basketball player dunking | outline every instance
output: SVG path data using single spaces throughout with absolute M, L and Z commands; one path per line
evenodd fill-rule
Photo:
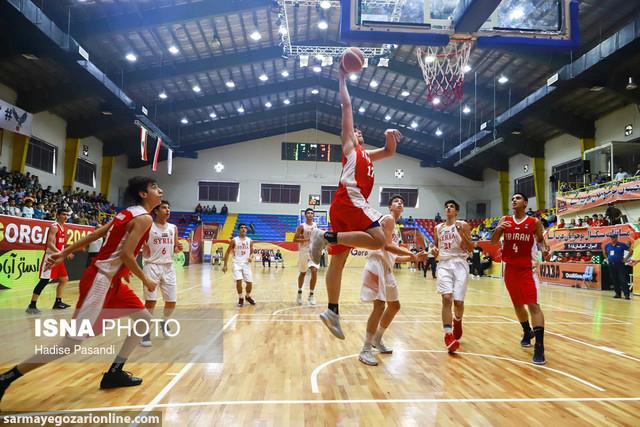
M 46 269 L 46 261 L 51 254 L 56 253 L 64 249 L 66 239 L 65 226 L 68 216 L 67 210 L 63 208 L 58 208 L 56 214 L 56 221 L 49 228 L 48 232 L 45 252 L 41 263 L 39 281 L 33 291 L 32 299 L 26 311 L 29 314 L 41 314 L 41 311 L 36 306 L 38 298 L 45 287 L 51 280 L 59 279 L 56 291 L 56 299 L 52 309 L 65 309 L 71 306 L 62 301 L 63 290 L 68 280 L 68 274 L 64 263 L 59 264 L 50 269 Z M 70 254 L 69 259 L 74 257 Z
M 125 193 L 138 204 L 118 213 L 113 220 L 61 251 L 50 256 L 47 263 L 49 268 L 61 262 L 72 253 L 103 237 L 105 241 L 91 266 L 85 270 L 79 283 L 79 298 L 74 316 L 79 324 L 88 319 L 91 323 L 95 334 L 101 333 L 101 320 L 113 316 L 124 315 L 125 311 L 134 321 L 149 324 L 151 317 L 138 297 L 121 279 L 130 271 L 141 280 L 144 287 L 154 291 L 156 285 L 137 264 L 136 257 L 146 239 L 153 221 L 150 215 L 151 210 L 159 204 L 162 198 L 162 191 L 153 179 L 145 177 L 134 177 L 129 180 Z M 69 350 L 47 355 L 35 355 L 0 375 L 0 400 L 11 383 L 27 373 L 72 352 L 74 348 L 85 336 L 67 336 L 58 344 L 59 348 Z M 140 385 L 143 379 L 134 377 L 123 369 L 126 360 L 137 345 L 138 339 L 136 334 L 130 334 L 125 340 L 110 369 L 103 375 L 100 388 L 111 388 Z
M 337 339 L 345 339 L 339 320 L 339 302 L 342 274 L 351 247 L 358 247 L 375 250 L 382 248 L 386 241 L 378 222 L 382 215 L 370 205 L 367 200 L 372 190 L 374 181 L 374 171 L 373 162 L 389 157 L 395 154 L 397 144 L 401 137 L 400 131 L 393 129 L 385 130 L 385 148 L 370 150 L 363 149 L 364 140 L 361 131 L 354 128 L 352 106 L 346 83 L 346 73 L 341 67 L 339 77 L 339 89 L 342 106 L 342 171 L 338 187 L 331 204 L 330 213 L 332 232 L 325 232 L 317 228 L 311 235 L 310 250 L 311 260 L 318 266 L 324 247 L 330 243 L 329 252 L 332 256 L 325 278 L 328 297 L 328 309 L 319 315 L 321 319 Z
M 459 346 L 459 340 L 462 336 L 462 318 L 464 311 L 464 300 L 467 289 L 467 281 L 469 273 L 469 267 L 467 261 L 468 254 L 473 248 L 470 225 L 463 221 L 456 220 L 459 212 L 459 204 L 453 200 L 447 200 L 445 204 L 446 221 L 437 225 L 435 229 L 435 242 L 434 255 L 440 257 L 440 261 L 437 267 L 437 290 L 442 296 L 442 317 L 445 345 L 450 353 L 455 352 Z M 454 308 L 455 316 L 452 316 L 452 303 Z
M 246 235 L 248 227 L 242 223 L 238 225 L 239 235 L 233 238 L 230 243 L 225 254 L 222 271 L 226 274 L 229 256 L 232 250 L 233 252 L 232 274 L 236 284 L 236 288 L 238 296 L 238 306 L 243 308 L 244 302 L 244 298 L 250 305 L 255 305 L 255 301 L 251 298 L 252 284 L 253 280 L 251 266 L 253 251 L 253 241 Z M 243 279 L 246 284 L 246 290 L 245 298 L 243 296 L 242 283 Z
M 305 211 L 305 222 L 301 224 L 297 227 L 294 241 L 299 243 L 299 247 L 298 251 L 299 257 L 298 264 L 299 272 L 298 281 L 297 304 L 301 305 L 303 303 L 302 294 L 302 289 L 307 271 L 311 272 L 309 299 L 308 299 L 310 305 L 315 305 L 316 301 L 314 293 L 317 277 L 318 264 L 313 263 L 309 256 L 309 243 L 311 234 L 313 230 L 317 229 L 317 224 L 313 222 L 314 214 L 314 210 L 308 207 Z
M 152 281 L 156 282 L 162 293 L 164 303 L 163 320 L 161 324 L 161 330 L 164 336 L 168 338 L 166 321 L 172 314 L 176 306 L 177 293 L 176 288 L 176 273 L 173 261 L 173 255 L 183 250 L 182 246 L 178 241 L 178 234 L 177 227 L 173 224 L 167 223 L 171 213 L 170 203 L 164 199 L 153 211 L 155 218 L 150 230 L 148 238 L 143 248 L 144 272 Z M 144 289 L 145 306 L 152 315 L 157 301 L 157 290 L 151 291 Z M 152 346 L 150 333 L 143 337 L 140 344 L 145 347 Z
M 533 364 L 545 365 L 544 344 L 544 316 L 539 304 L 539 283 L 536 274 L 533 269 L 534 245 L 534 239 L 545 260 L 549 259 L 549 250 L 544 240 L 542 223 L 534 217 L 526 215 L 525 211 L 529 199 L 521 193 L 513 193 L 512 200 L 513 215 L 502 217 L 491 239 L 493 244 L 498 244 L 502 236 L 502 259 L 505 264 L 504 273 L 505 284 L 511 298 L 518 319 L 523 329 L 523 337 L 521 341 L 521 347 L 531 347 L 531 338 L 535 337 Z M 532 331 L 529 321 L 531 315 Z

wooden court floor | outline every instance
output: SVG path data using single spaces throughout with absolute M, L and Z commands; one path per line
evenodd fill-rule
M 404 268 L 397 272 L 402 309 L 384 338 L 395 354 L 380 356 L 378 367 L 364 366 L 358 359 L 370 306 L 359 302 L 360 268 L 345 269 L 341 310 L 346 341 L 334 339 L 316 317 L 325 308 L 324 272 L 320 273 L 316 307 L 304 306 L 295 305 L 296 271 L 292 268 L 281 269 L 254 267 L 256 307 L 237 308 L 234 287 L 230 275 L 201 264 L 180 270 L 178 305 L 213 307 L 225 310 L 224 364 L 128 364 L 127 369 L 145 379 L 140 387 L 102 391 L 97 387 L 106 364 L 72 365 L 58 364 L 52 369 L 43 368 L 12 384 L 2 403 L 2 411 L 52 411 L 94 409 L 143 411 L 162 410 L 164 425 L 257 425 L 261 426 L 352 425 L 398 426 L 463 425 L 638 425 L 640 420 L 640 301 L 613 300 L 611 293 L 550 286 L 543 286 L 541 299 L 546 318 L 546 367 L 531 365 L 532 350 L 519 347 L 521 329 L 514 316 L 507 294 L 500 279 L 470 280 L 464 320 L 464 333 L 458 355 L 447 355 L 442 340 L 439 297 L 433 280 Z M 0 308 L 27 306 L 31 288 L 0 292 Z M 54 289 L 46 289 L 39 307 L 50 307 Z M 77 284 L 71 283 L 66 298 L 71 303 L 77 296 Z

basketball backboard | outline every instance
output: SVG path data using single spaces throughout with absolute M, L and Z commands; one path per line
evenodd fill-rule
M 473 34 L 478 47 L 496 48 L 518 46 L 569 49 L 577 47 L 579 41 L 578 0 L 341 0 L 341 38 L 351 41 L 366 41 L 377 43 L 411 44 L 437 46 L 447 45 L 452 34 Z

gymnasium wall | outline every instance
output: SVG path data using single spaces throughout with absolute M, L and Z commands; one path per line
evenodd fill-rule
M 55 189 L 62 188 L 64 181 L 64 159 L 67 122 L 60 117 L 48 112 L 41 112 L 33 115 L 32 135 L 37 138 L 57 147 L 56 173 L 52 174 L 25 165 L 25 171 L 38 176 L 43 187 L 50 185 Z M 79 157 L 96 164 L 96 187 L 87 186 L 74 181 L 73 188 L 79 187 L 84 190 L 100 192 L 100 183 L 102 171 L 102 150 L 103 144 L 100 139 L 93 137 L 81 139 Z M 2 149 L 0 155 L 0 167 L 5 166 L 10 167 L 12 156 L 12 134 L 5 131 L 2 137 Z M 17 94 L 10 88 L 0 84 L 0 98 L 15 105 Z M 112 201 L 117 202 L 117 191 L 115 194 L 110 193 L 108 198 Z M 85 144 L 88 148 L 88 155 L 84 156 L 82 148 Z
M 596 121 L 596 145 L 602 145 L 612 141 L 630 141 L 640 137 L 640 113 L 638 105 L 634 104 L 630 104 L 603 117 Z M 624 136 L 624 127 L 629 124 L 633 125 L 633 133 L 628 136 Z
M 239 201 L 226 203 L 231 212 L 256 213 L 296 213 L 307 205 L 309 194 L 320 194 L 322 185 L 337 185 L 341 168 L 341 163 L 325 163 L 281 160 L 281 145 L 283 141 L 296 142 L 341 144 L 338 136 L 312 130 L 298 132 L 200 151 L 198 160 L 175 158 L 173 163 L 174 173 L 170 178 L 166 173 L 166 161 L 159 164 L 157 176 L 175 210 L 192 210 L 198 202 L 197 181 L 202 180 L 229 181 L 240 182 Z M 461 215 L 466 216 L 465 201 L 478 199 L 483 184 L 439 168 L 421 168 L 419 160 L 400 155 L 376 163 L 375 184 L 370 200 L 375 207 L 379 208 L 379 193 L 381 186 L 419 188 L 419 208 L 406 208 L 405 216 L 424 217 L 433 217 L 437 211 L 443 212 L 442 203 L 450 197 L 459 200 L 463 211 Z M 260 203 L 260 183 L 299 183 L 301 187 L 301 200 L 299 205 Z M 151 173 L 149 166 L 129 171 L 127 176 Z M 226 166 L 221 173 L 216 173 L 213 167 L 218 161 Z M 404 176 L 400 181 L 393 176 L 396 169 L 403 169 Z M 222 202 L 215 202 L 216 206 L 220 209 Z M 210 205 L 214 202 L 201 202 Z M 328 209 L 327 205 L 319 209 Z

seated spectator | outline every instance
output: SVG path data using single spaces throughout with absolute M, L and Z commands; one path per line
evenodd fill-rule
M 629 174 L 625 171 L 623 169 L 620 165 L 618 168 L 618 170 L 614 177 L 614 180 L 618 181 L 623 180 L 629 177 Z
M 217 207 L 214 205 L 216 204 L 214 204 L 211 210 L 212 215 L 213 214 L 217 214 Z
M 226 204 L 225 203 L 221 209 L 221 214 L 226 215 L 228 214 L 228 208 Z
M 278 264 L 281 264 L 282 268 L 286 267 L 284 265 L 283 257 L 281 252 L 279 248 L 274 255 L 275 267 L 278 268 Z
M 8 215 L 20 217 L 22 213 L 20 208 L 16 206 L 16 202 L 14 199 L 10 199 L 8 203 L 8 210 L 7 208 Z
M 567 228 L 575 228 L 577 226 L 575 218 L 572 218 L 570 223 L 567 226 Z
M 203 211 L 203 209 L 200 203 L 199 202 L 195 209 L 194 213 L 199 214 L 201 214 Z
M 204 213 L 209 214 L 211 213 L 211 209 L 210 206 L 206 206 L 204 210 Z
M 263 268 L 266 267 L 267 262 L 270 269 L 271 265 L 271 259 L 267 250 L 262 250 L 261 255 L 261 259 L 263 267 Z
M 435 221 L 439 223 L 440 222 L 442 222 L 442 218 L 439 212 L 438 211 L 435 217 Z
M 526 212 L 526 215 L 529 216 L 534 216 L 535 213 L 534 212 L 530 207 Z
M 569 183 L 563 182 L 560 185 L 560 192 L 565 192 L 570 191 L 570 188 L 568 184 Z
M 557 215 L 556 217 L 555 213 L 552 213 L 548 215 L 547 220 L 549 224 L 553 224 L 557 222 Z
M 560 222 L 557 224 L 557 228 L 560 229 L 565 228 L 566 224 L 565 225 L 565 221 L 564 219 L 560 219 Z
M 565 258 L 563 252 L 558 252 L 556 256 L 555 262 L 564 262 L 565 260 Z
M 599 214 L 599 219 L 601 227 L 602 226 L 608 226 L 609 224 L 608 220 L 605 218 L 603 214 Z
M 592 252 L 588 251 L 582 255 L 581 258 L 581 262 L 586 263 L 591 263 L 592 257 L 591 253 Z
M 407 221 L 407 225 L 413 225 L 414 223 L 414 221 L 411 215 L 410 215 Z

